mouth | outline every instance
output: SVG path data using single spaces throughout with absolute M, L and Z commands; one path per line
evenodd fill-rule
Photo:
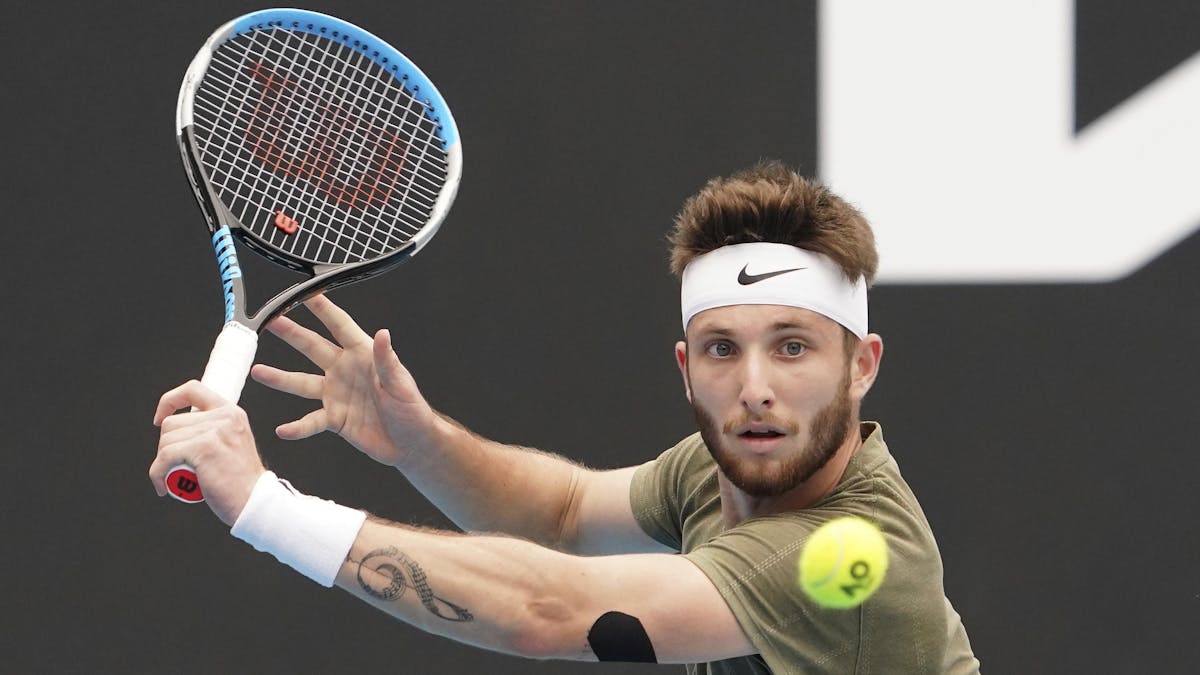
M 738 434 L 739 438 L 750 439 L 769 439 L 781 437 L 786 435 L 778 431 L 771 429 L 767 429 L 763 430 L 746 430 Z
M 787 435 L 781 430 L 767 426 L 753 425 L 737 430 L 735 435 L 740 445 L 754 454 L 767 454 L 773 452 Z
M 752 439 L 768 439 L 775 438 L 787 435 L 786 430 L 778 425 L 766 420 L 759 421 L 747 421 L 740 426 L 732 429 L 735 435 L 741 438 Z

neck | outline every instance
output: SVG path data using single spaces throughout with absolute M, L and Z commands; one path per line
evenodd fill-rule
M 832 491 L 840 481 L 851 458 L 861 447 L 863 442 L 860 424 L 856 423 L 832 458 L 809 479 L 780 495 L 761 497 L 749 495 L 731 483 L 721 470 L 717 469 L 723 517 L 725 528 L 729 529 L 746 520 L 754 517 L 807 508 L 818 502 Z

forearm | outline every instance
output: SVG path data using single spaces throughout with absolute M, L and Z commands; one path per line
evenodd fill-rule
M 561 457 L 521 447 L 505 445 L 480 437 L 447 417 L 439 416 L 437 425 L 425 447 L 409 454 L 399 469 L 418 490 L 463 530 L 471 532 L 497 532 L 525 538 L 552 548 L 563 548 L 565 529 L 570 522 L 573 492 L 586 469 Z
M 459 535 L 415 529 L 369 519 L 363 526 L 337 576 L 336 585 L 377 608 L 424 631 L 490 650 L 530 657 L 595 660 L 587 644 L 587 619 L 576 613 L 580 603 L 571 599 L 570 579 L 585 575 L 585 566 L 571 556 L 549 550 L 526 541 L 502 537 Z M 546 578 L 553 569 L 553 579 Z
M 555 551 L 521 539 L 499 536 L 434 532 L 370 519 L 362 512 L 298 492 L 271 472 L 262 473 L 230 532 L 325 587 L 335 585 L 419 629 L 487 649 L 534 658 L 682 662 L 752 653 L 752 648 L 717 589 L 699 569 L 681 556 L 654 554 L 599 556 L 577 556 Z M 644 649 L 629 651 L 628 642 L 643 643 Z

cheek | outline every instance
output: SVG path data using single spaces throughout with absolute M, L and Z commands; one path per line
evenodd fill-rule
M 722 406 L 720 402 L 720 397 L 714 395 L 710 388 L 702 386 L 698 388 L 694 380 L 691 387 L 691 394 L 690 398 L 692 405 L 699 407 L 712 414 L 717 414 L 722 410 Z
M 839 386 L 846 386 L 831 378 L 818 381 L 811 377 L 795 377 L 782 384 L 778 392 L 779 402 L 799 418 L 806 420 L 810 420 L 819 412 L 834 402 L 839 394 Z
M 733 378 L 727 376 L 723 377 L 719 370 L 710 368 L 694 367 L 689 372 L 688 382 L 693 403 L 710 410 L 718 410 L 723 406 L 727 406 L 732 402 L 736 403 L 739 391 Z

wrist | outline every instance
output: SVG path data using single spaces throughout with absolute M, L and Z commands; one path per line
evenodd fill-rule
M 426 426 L 423 432 L 414 435 L 402 452 L 396 454 L 397 459 L 390 465 L 407 476 L 412 471 L 420 472 L 431 461 L 445 454 L 446 449 L 453 446 L 460 435 L 471 433 L 452 419 L 433 409 L 431 423 Z
M 302 494 L 268 470 L 260 476 L 231 530 L 231 534 L 248 543 L 258 551 L 267 553 L 313 580 L 327 587 L 331 586 L 365 519 L 365 513 L 339 505 L 334 502 Z

